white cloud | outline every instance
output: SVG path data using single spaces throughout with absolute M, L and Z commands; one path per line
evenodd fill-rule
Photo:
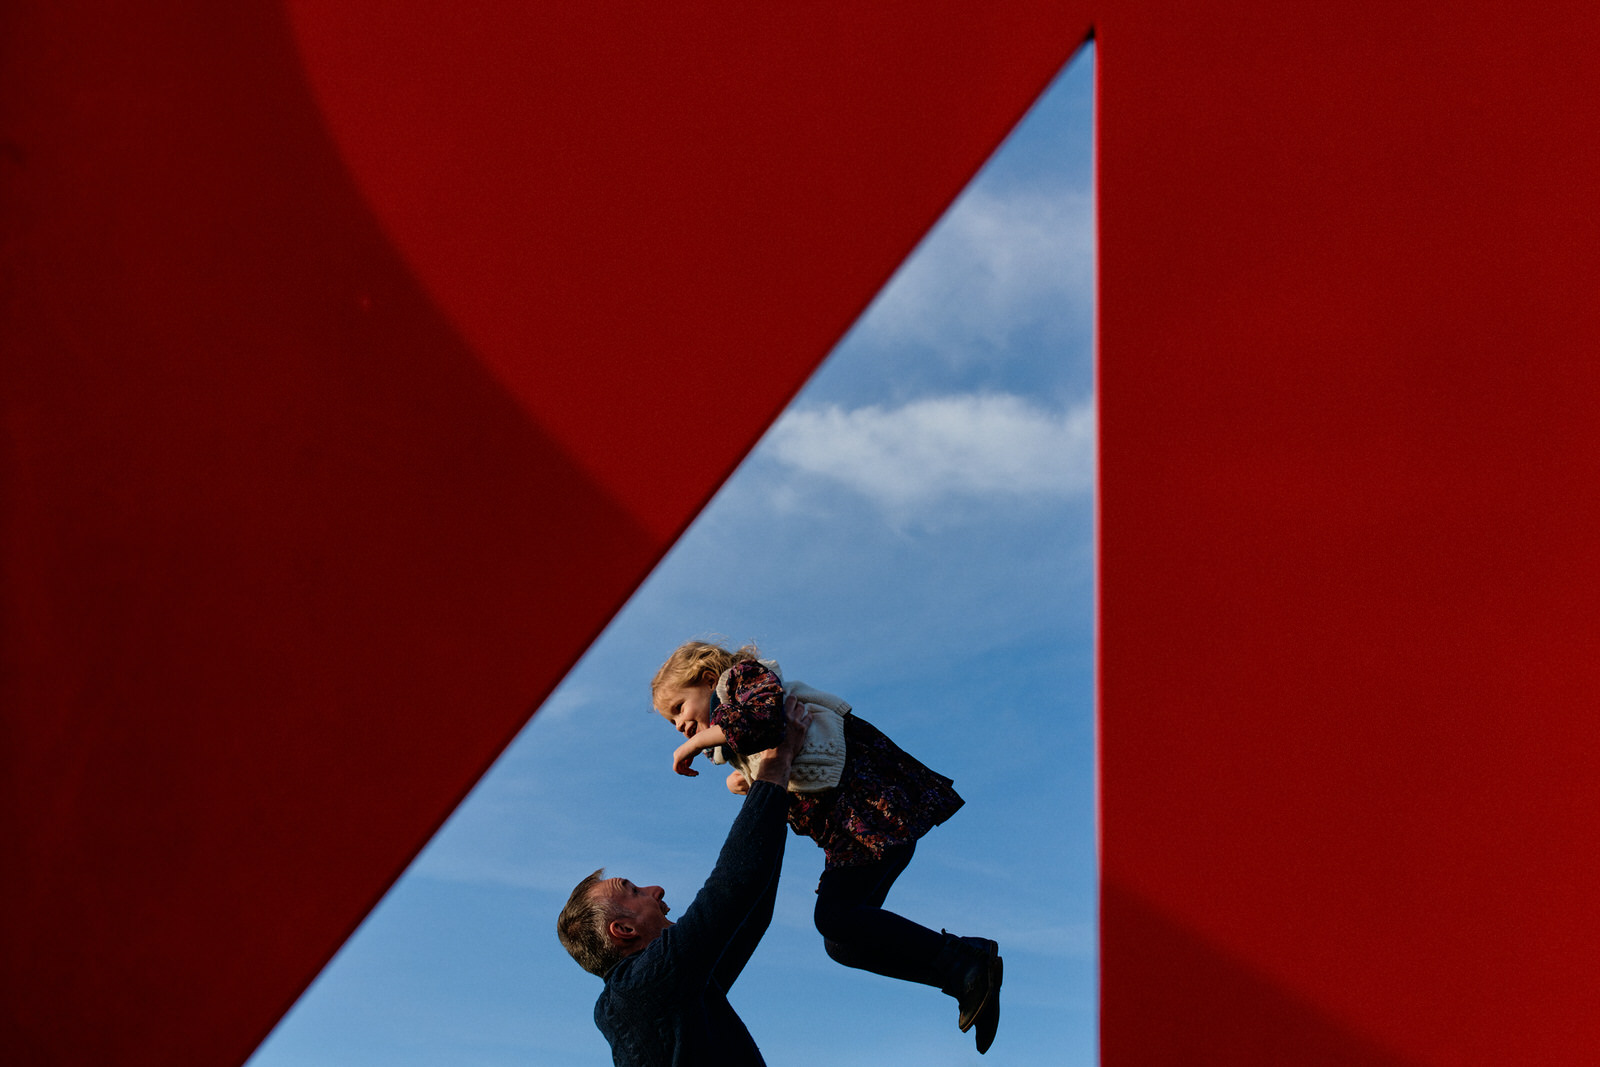
M 1092 305 L 1094 280 L 1094 229 L 1092 197 L 1086 192 L 1029 190 L 1000 195 L 973 188 L 958 201 L 891 281 L 860 322 L 857 339 L 875 345 L 913 344 L 939 351 L 960 362 L 1002 347 L 1019 331 L 1035 324 L 1060 320 L 1063 306 L 1086 310 Z
M 1057 412 L 1012 395 L 990 394 L 924 398 L 893 408 L 872 405 L 848 410 L 836 405 L 785 413 L 764 441 L 764 453 L 791 468 L 836 482 L 896 510 L 939 502 L 954 497 L 1002 496 L 1063 497 L 1088 491 L 1093 483 L 1095 431 L 1093 406 L 1089 400 Z

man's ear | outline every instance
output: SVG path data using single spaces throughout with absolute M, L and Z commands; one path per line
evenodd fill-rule
M 614 919 L 607 923 L 607 930 L 612 939 L 620 944 L 626 944 L 634 940 L 637 936 L 637 932 L 634 926 L 625 920 L 619 919 Z

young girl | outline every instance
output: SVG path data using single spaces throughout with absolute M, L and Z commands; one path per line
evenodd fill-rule
M 986 1053 L 998 1023 L 1002 963 L 995 941 L 933 931 L 882 908 L 889 889 L 913 856 L 916 841 L 963 806 L 951 780 L 927 768 L 858 716 L 844 700 L 799 682 L 784 683 L 776 662 L 760 660 L 753 645 L 730 651 L 717 644 L 691 642 L 678 647 L 652 680 L 652 704 L 686 739 L 672 754 L 675 772 L 695 777 L 691 762 L 701 751 L 710 751 L 715 762 L 733 763 L 727 786 L 734 794 L 746 792 L 745 757 L 779 744 L 785 729 L 785 698 L 792 697 L 809 705 L 813 721 L 791 771 L 788 820 L 795 833 L 813 838 L 825 852 L 825 868 L 818 885 L 815 922 L 830 957 L 848 966 L 936 987 L 959 1000 L 958 1024 L 963 1033 L 977 1024 L 977 1051 Z

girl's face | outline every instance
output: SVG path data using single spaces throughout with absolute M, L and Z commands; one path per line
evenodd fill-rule
M 712 692 L 712 684 L 708 679 L 699 683 L 664 690 L 659 694 L 657 709 L 686 739 L 691 738 L 699 731 L 710 726 L 710 712 Z

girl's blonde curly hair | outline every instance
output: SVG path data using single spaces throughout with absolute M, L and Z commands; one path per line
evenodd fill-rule
M 702 682 L 704 673 L 710 671 L 714 679 L 737 663 L 759 661 L 759 652 L 753 643 L 745 644 L 733 652 L 714 642 L 690 641 L 678 647 L 659 668 L 651 682 L 652 705 L 659 709 L 659 695 L 668 690 L 682 688 Z

